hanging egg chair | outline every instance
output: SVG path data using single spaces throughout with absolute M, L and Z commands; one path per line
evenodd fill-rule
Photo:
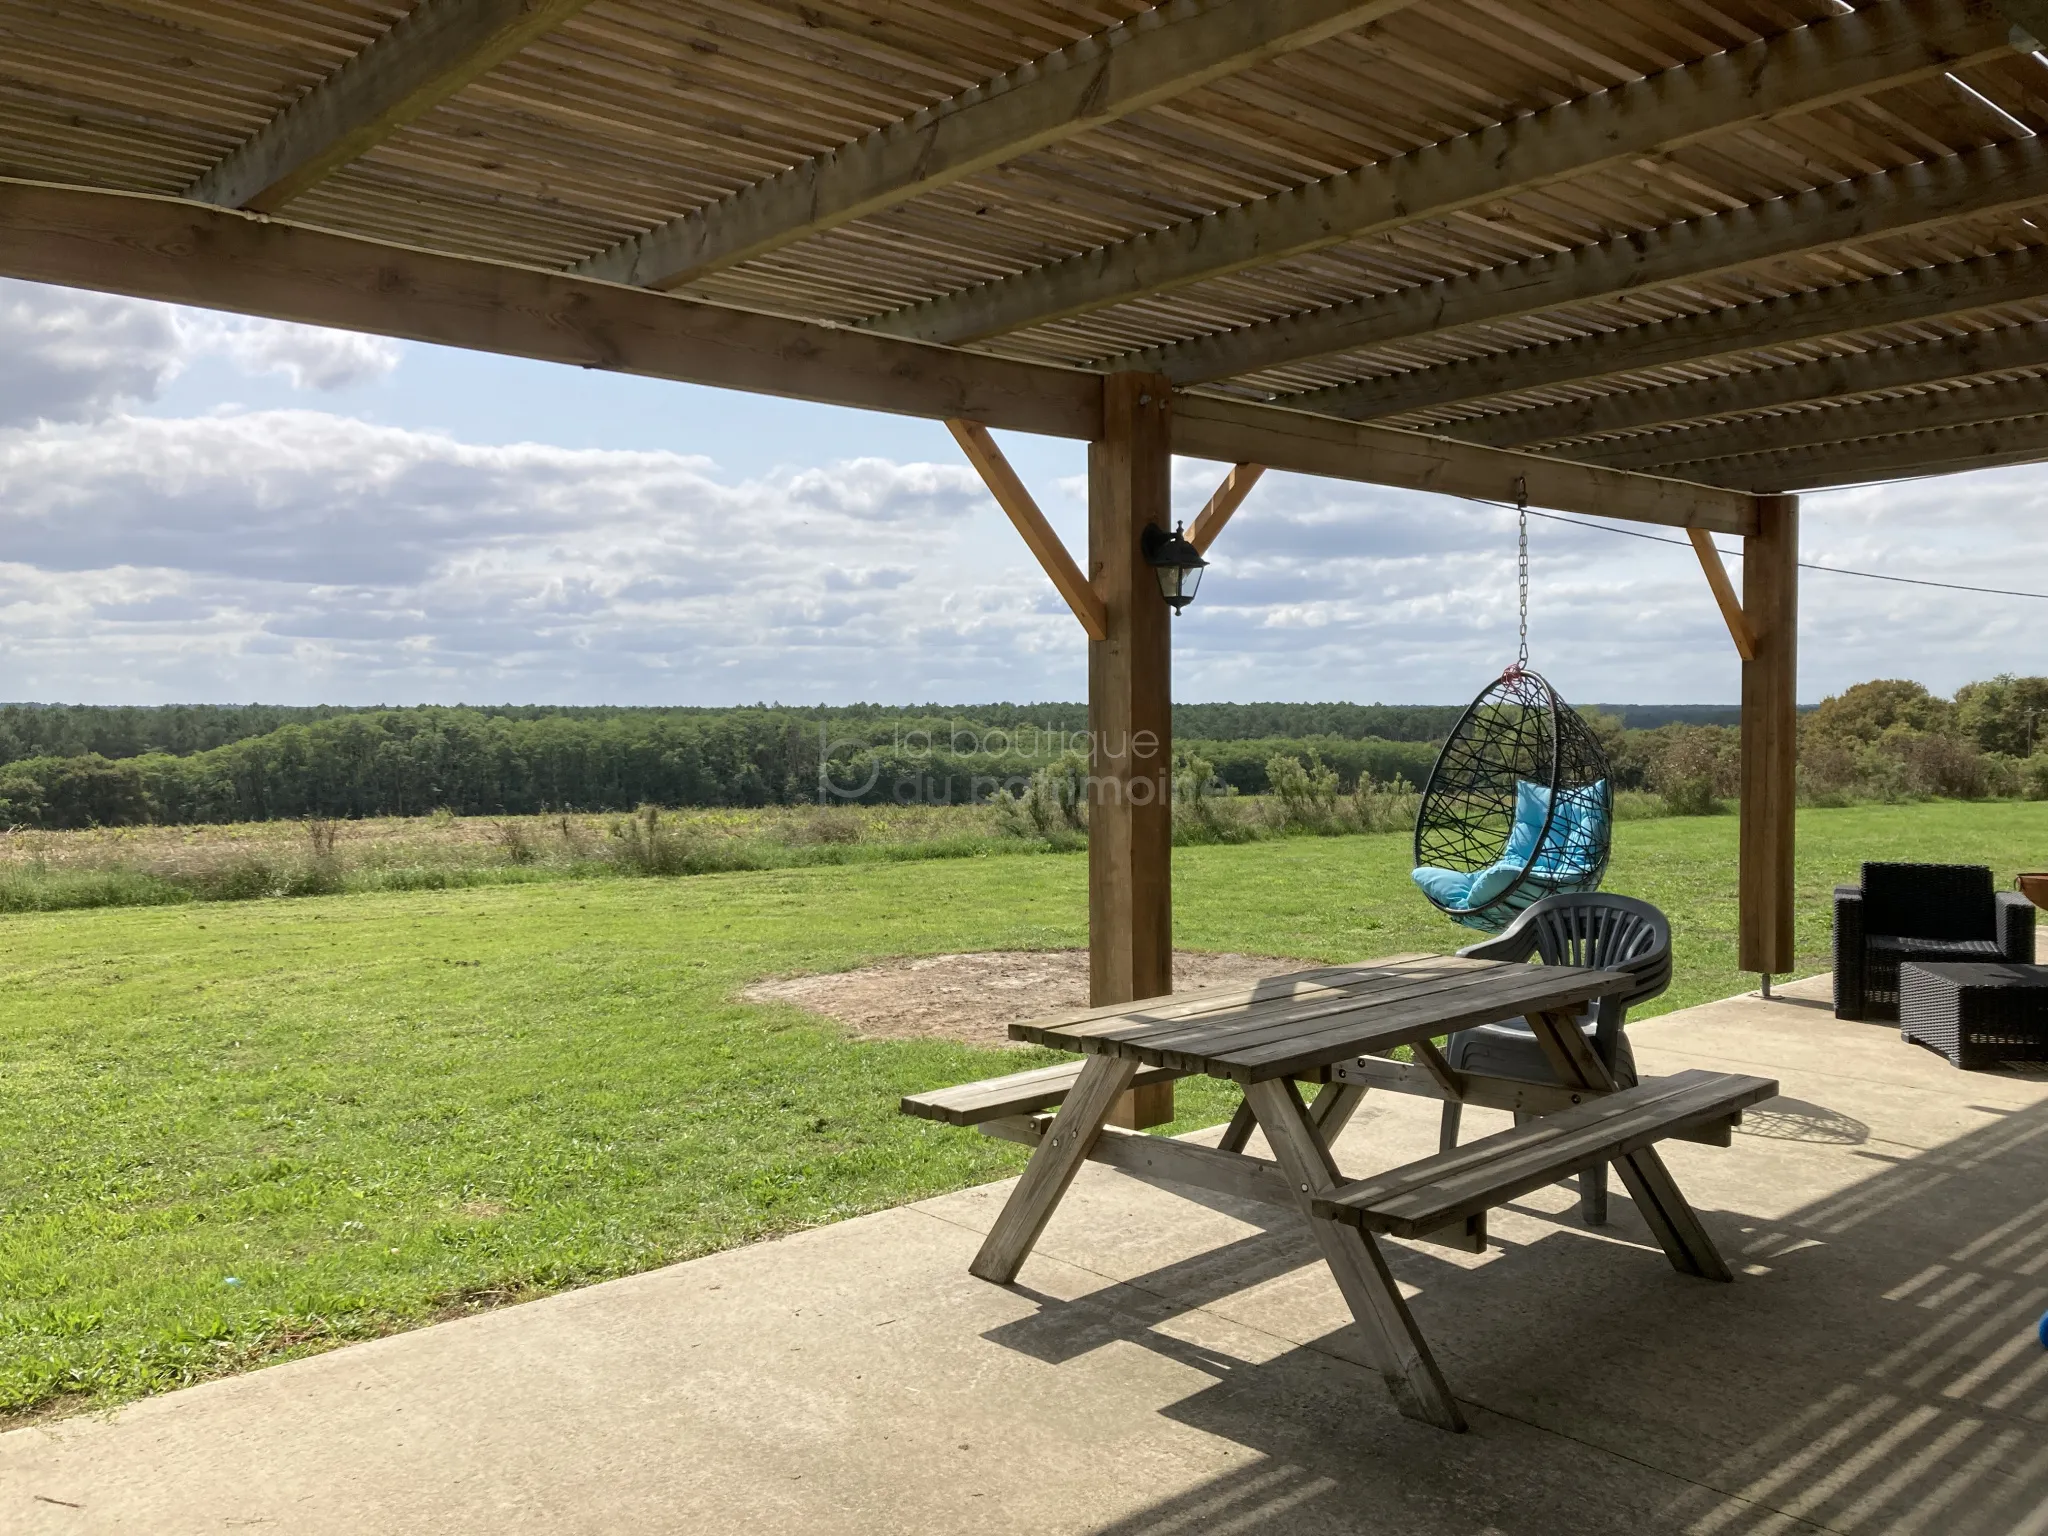
M 1423 792 L 1414 838 L 1414 881 L 1437 908 L 1465 926 L 1496 933 L 1530 904 L 1550 894 L 1597 890 L 1608 863 L 1612 817 L 1609 766 L 1591 729 L 1542 676 L 1517 663 L 1486 687 L 1464 711 L 1445 743 Z

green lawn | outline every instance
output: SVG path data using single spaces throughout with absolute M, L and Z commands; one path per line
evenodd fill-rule
M 1000 1175 L 1017 1166 L 1017 1149 L 894 1114 L 900 1093 L 1047 1059 L 928 1044 L 852 1043 L 792 1010 L 733 1003 L 735 989 L 761 974 L 845 968 L 885 954 L 1082 943 L 1085 857 L 1050 855 L 0 917 L 7 1010 L 0 1065 L 10 1112 L 0 1122 L 0 1416 L 131 1395 L 499 1301 L 626 1272 Z M 1177 852 L 1177 935 L 1184 946 L 1340 960 L 1461 942 L 1408 888 L 1406 840 L 1386 835 L 1185 849 Z M 2048 863 L 2048 803 L 1855 808 L 1802 815 L 1800 950 L 1809 970 L 1824 963 L 1827 890 L 1867 854 L 1990 862 L 2001 874 Z M 1622 822 L 1610 888 L 1646 895 L 1672 914 L 1681 945 L 1671 1007 L 1734 992 L 1733 818 Z M 1182 1089 L 1183 1128 L 1227 1112 L 1229 1093 L 1205 1082 Z

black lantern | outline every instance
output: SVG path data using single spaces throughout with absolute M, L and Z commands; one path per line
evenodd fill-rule
M 1206 561 L 1182 531 L 1183 525 L 1178 524 L 1170 535 L 1155 525 L 1148 525 L 1144 530 L 1141 547 L 1146 560 L 1155 570 L 1163 596 L 1177 615 L 1195 596 Z

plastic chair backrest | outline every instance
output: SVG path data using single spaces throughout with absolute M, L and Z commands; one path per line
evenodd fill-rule
M 1992 871 L 1984 866 L 1866 862 L 1862 867 L 1864 932 L 1871 935 L 1946 940 L 1988 939 L 1996 936 L 1995 898 Z
M 1526 960 L 1534 954 L 1546 964 L 1578 965 L 1592 968 L 1625 971 L 1638 978 L 1638 985 L 1613 1000 L 1624 1010 L 1667 990 L 1673 970 L 1669 921 L 1658 908 L 1639 899 L 1606 893 L 1589 892 L 1553 895 L 1531 904 L 1497 939 L 1463 949 L 1459 953 L 1506 960 Z

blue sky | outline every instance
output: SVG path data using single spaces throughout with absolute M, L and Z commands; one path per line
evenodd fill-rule
M 0 288 L 0 629 L 9 698 L 98 702 L 886 702 L 1076 699 L 1085 687 L 1082 635 L 939 424 L 692 388 L 18 283 Z M 1452 499 L 1275 474 L 1264 481 L 1218 545 L 1200 599 L 1176 626 L 1176 694 L 1185 699 L 1462 700 L 1513 655 L 1513 516 Z M 1614 702 L 1721 702 L 1736 697 L 1738 668 L 1689 550 L 1540 521 L 1532 530 L 1532 658 L 1573 698 Z M 1824 563 L 1998 586 L 2048 585 L 2048 470 L 2014 470 L 1806 498 L 1803 554 Z M 1803 583 L 1802 700 L 1874 675 L 1914 676 L 1941 691 L 2000 670 L 2048 672 L 2043 605 L 1809 574 Z M 1072 549 L 1083 544 L 1082 445 L 1007 435 L 1003 444 Z M 1223 467 L 1179 463 L 1175 499 L 1191 515 Z

